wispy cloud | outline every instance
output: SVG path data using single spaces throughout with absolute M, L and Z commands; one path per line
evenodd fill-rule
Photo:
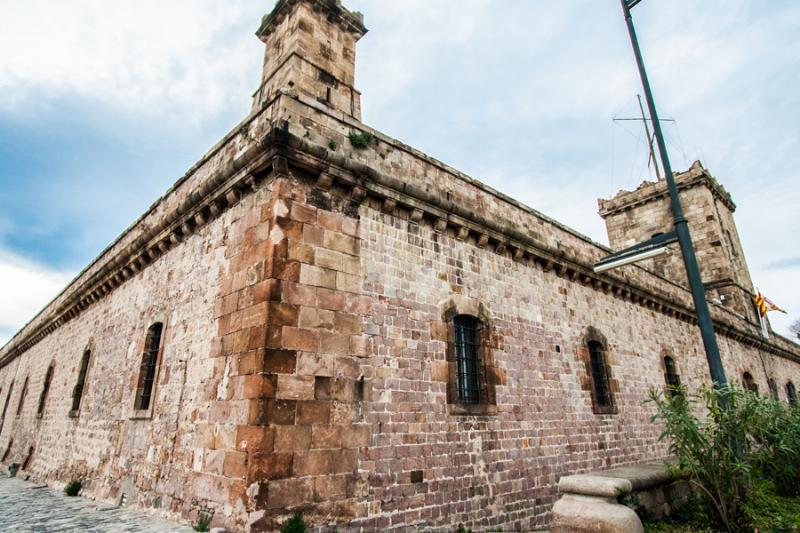
M 197 119 L 223 109 L 234 95 L 246 94 L 257 86 L 259 72 L 251 66 L 257 62 L 262 50 L 252 33 L 257 24 L 258 12 L 269 7 L 262 2 L 197 0 L 106 2 L 98 0 L 77 0 L 69 3 L 33 0 L 24 2 L 6 2 L 2 7 L 3 30 L 0 34 L 0 48 L 8 52 L 0 55 L 0 105 L 11 109 L 38 105 L 30 96 L 53 96 L 66 93 L 103 102 L 113 102 L 120 107 L 148 112 L 170 110 L 179 107 L 184 117 Z

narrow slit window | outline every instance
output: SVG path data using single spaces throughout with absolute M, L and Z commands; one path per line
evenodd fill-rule
M 54 372 L 54 368 L 51 364 L 48 368 L 46 373 L 42 391 L 40 395 L 37 410 L 37 416 L 40 417 L 43 415 L 48 393 L 50 388 Z
M 599 342 L 591 341 L 588 345 L 590 360 L 591 375 L 593 387 L 596 412 L 604 414 L 612 413 L 614 407 L 610 379 L 610 370 L 606 361 L 603 347 Z
M 795 386 L 790 380 L 786 385 L 787 398 L 790 404 L 795 405 L 797 402 L 797 394 Z
M 9 456 L 13 446 L 13 439 L 10 439 L 5 451 L 0 462 L 6 462 Z
M 9 387 L 2 412 L 2 415 L 0 415 L 0 434 L 2 434 L 2 430 L 4 425 L 5 418 L 10 401 L 13 390 L 14 382 L 12 381 Z
M 19 402 L 17 408 L 16 415 L 18 418 L 21 414 L 23 407 L 25 398 L 27 393 L 28 383 L 28 377 L 26 377 L 21 391 L 20 396 Z
M 81 403 L 84 391 L 88 368 L 91 356 L 91 352 L 88 348 L 83 354 L 79 370 L 78 379 L 73 390 L 72 403 L 72 412 L 76 412 L 80 410 Z
M 13 380 L 11 384 L 9 387 L 1 416 L 0 415 L 0 419 L 4 419 L 8 408 L 13 390 L 13 384 L 14 386 Z
M 457 403 L 476 404 L 481 403 L 482 393 L 481 381 L 480 338 L 481 323 L 477 318 L 467 315 L 458 315 L 453 319 L 454 329 L 456 372 L 456 387 Z
M 157 366 L 163 326 L 161 323 L 155 323 L 148 330 L 141 362 L 135 402 L 135 410 L 146 410 L 150 407 Z
M 680 393 L 681 382 L 679 374 L 677 372 L 675 363 L 672 357 L 666 355 L 663 360 L 665 372 L 664 376 L 667 387 L 667 392 L 670 396 Z
M 33 457 L 34 452 L 34 448 L 32 446 L 28 448 L 28 451 L 26 457 L 21 467 L 21 470 L 27 470 Z

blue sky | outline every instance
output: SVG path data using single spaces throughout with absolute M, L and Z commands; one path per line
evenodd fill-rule
M 263 47 L 253 35 L 262 14 L 272 9 L 271 0 L 184 0 L 113 3 L 91 0 L 56 3 L 43 0 L 9 1 L 0 8 L 0 115 L 0 343 L 6 340 L 248 112 L 252 91 L 258 86 Z M 364 122 L 450 164 L 602 242 L 607 242 L 595 200 L 650 178 L 642 132 L 636 123 L 615 123 L 612 118 L 636 116 L 638 81 L 618 1 L 462 0 L 345 0 L 346 6 L 363 12 L 370 31 L 358 46 L 357 85 L 363 92 Z M 677 121 L 665 124 L 673 167 L 683 169 L 697 158 L 729 189 L 739 207 L 735 215 L 756 285 L 789 311 L 789 316 L 772 314 L 773 326 L 783 334 L 800 313 L 800 208 L 800 129 L 800 4 L 791 1 L 695 0 L 645 1 L 634 12 L 661 113 Z

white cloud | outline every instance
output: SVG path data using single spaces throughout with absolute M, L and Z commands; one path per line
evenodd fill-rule
M 253 33 L 264 5 L 247 0 L 228 0 L 221 2 L 210 0 L 140 0 L 136 2 L 109 2 L 98 0 L 77 0 L 69 2 L 54 2 L 47 0 L 30 0 L 23 2 L 3 2 L 0 9 L 3 28 L 0 35 L 0 86 L 3 96 L 0 105 L 12 109 L 23 104 L 30 105 L 33 98 L 60 96 L 78 96 L 135 110 L 146 109 L 153 111 L 177 105 L 183 113 L 194 118 L 219 111 L 233 98 L 238 99 L 256 89 L 260 72 L 255 68 L 264 49 Z
M 54 271 L 13 254 L 0 250 L 0 292 L 3 296 L 0 300 L 0 345 L 4 345 L 7 341 L 53 299 L 69 282 L 74 277 L 73 273 Z

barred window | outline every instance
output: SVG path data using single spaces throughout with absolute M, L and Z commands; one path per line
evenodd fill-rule
M 793 405 L 797 403 L 797 394 L 795 386 L 790 380 L 786 385 L 786 390 L 789 403 Z
M 752 376 L 749 372 L 744 372 L 742 382 L 744 388 L 749 391 L 756 393 L 758 393 L 758 387 L 754 380 Z
M 667 388 L 667 393 L 671 396 L 675 394 L 680 394 L 681 381 L 678 373 L 677 372 L 675 363 L 672 357 L 666 355 L 663 359 L 665 372 L 664 377 Z
M 79 370 L 78 379 L 73 390 L 72 401 L 72 412 L 76 412 L 79 411 L 85 386 L 86 377 L 91 356 L 91 351 L 87 348 L 83 354 Z
M 40 395 L 39 400 L 37 411 L 37 416 L 41 417 L 43 414 L 47 397 L 52 380 L 54 371 L 53 365 L 50 365 L 47 370 L 42 391 Z
M 147 410 L 150 406 L 153 387 L 155 379 L 162 333 L 163 327 L 162 323 L 155 323 L 148 329 L 141 361 L 139 377 L 136 394 L 135 405 L 135 409 L 140 410 Z
M 28 386 L 28 377 L 26 377 L 21 391 L 20 396 L 19 402 L 17 407 L 16 416 L 19 417 L 22 411 L 22 410 L 27 392 Z
M 594 409 L 597 414 L 608 414 L 614 412 L 614 406 L 610 380 L 610 369 L 606 361 L 603 345 L 596 341 L 589 341 L 588 346 L 590 361 L 590 367 L 593 390 Z
M 485 396 L 483 384 L 482 367 L 480 352 L 481 321 L 470 315 L 458 315 L 453 319 L 454 331 L 454 348 L 456 367 L 456 398 L 458 403 L 471 404 L 480 404 Z

